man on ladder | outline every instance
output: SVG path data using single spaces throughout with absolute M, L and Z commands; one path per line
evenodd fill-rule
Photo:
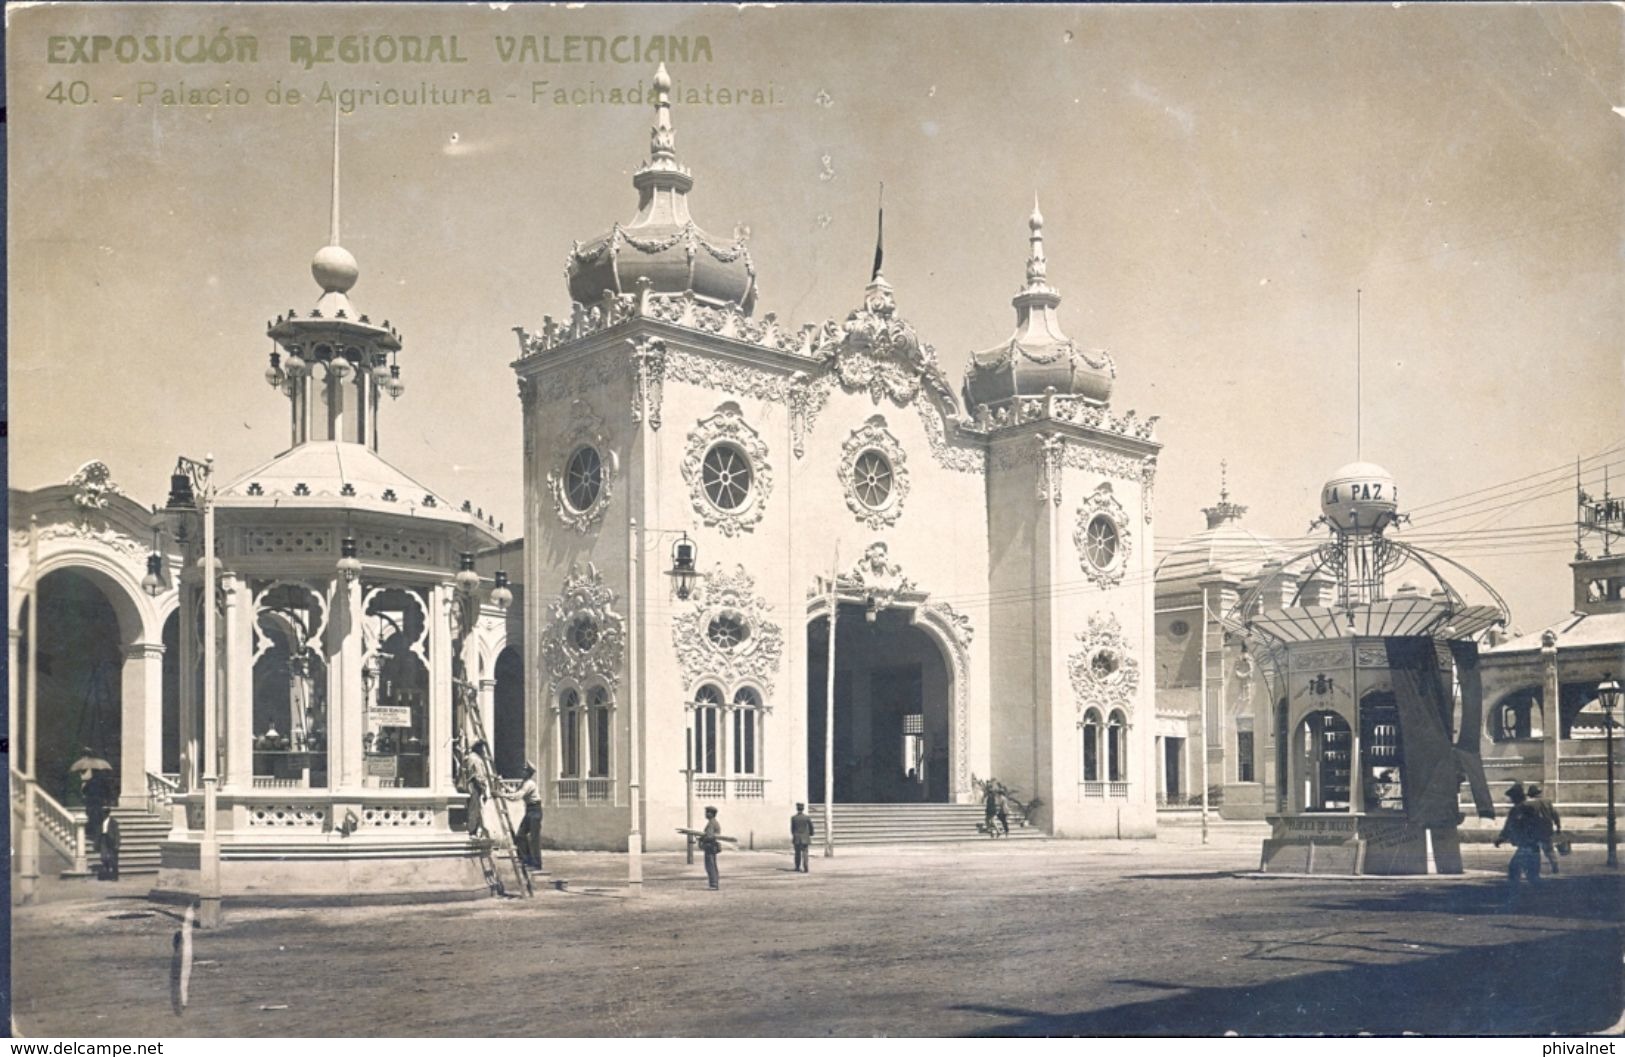
M 543 869 L 541 857 L 541 826 L 543 815 L 542 805 L 534 765 L 527 762 L 522 782 L 517 792 L 500 794 L 506 799 L 523 801 L 525 813 L 516 836 L 516 849 L 525 867 L 538 871 Z

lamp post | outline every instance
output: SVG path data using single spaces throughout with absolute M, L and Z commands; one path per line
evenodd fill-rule
M 202 573 L 203 667 L 202 692 L 203 726 L 200 750 L 202 766 L 201 781 L 204 797 L 204 835 L 200 847 L 199 924 L 207 928 L 218 925 L 220 918 L 220 863 L 217 827 L 218 737 L 216 708 L 217 684 L 215 625 L 216 574 L 213 458 L 209 454 L 202 462 L 180 455 L 171 476 L 171 490 L 165 511 L 178 520 L 201 514 L 203 525 L 202 557 L 198 563 Z
M 1606 760 L 1607 804 L 1606 824 L 1607 866 L 1618 867 L 1617 844 L 1614 749 L 1614 734 L 1615 724 L 1613 713 L 1621 698 L 1621 687 L 1609 672 L 1598 686 L 1598 701 L 1603 710 L 1606 735 Z

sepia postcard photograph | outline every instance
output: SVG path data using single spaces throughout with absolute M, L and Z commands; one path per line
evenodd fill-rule
M 203 1054 L 201 1039 L 337 1038 L 396 1055 L 386 1038 L 1102 1038 L 1137 1053 L 1159 1038 L 1242 1039 L 1467 1036 L 1527 1057 L 1612 1054 L 1625 1027 L 1625 904 L 1615 819 L 1625 742 L 1625 16 L 1620 4 L 578 4 L 10 2 L 5 32 L 8 637 L 9 1031 L 13 1053 Z

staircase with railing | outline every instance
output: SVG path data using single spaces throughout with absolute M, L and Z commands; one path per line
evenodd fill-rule
M 32 798 L 36 825 L 46 844 L 69 862 L 67 873 L 84 873 L 87 865 L 86 817 L 83 811 L 66 808 L 34 781 Z M 21 830 L 28 797 L 29 780 L 13 768 L 10 772 L 14 841 Z

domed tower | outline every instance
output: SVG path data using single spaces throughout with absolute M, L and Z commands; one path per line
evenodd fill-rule
M 329 243 L 315 253 L 310 270 L 322 292 L 314 308 L 302 318 L 292 309 L 268 326 L 268 334 L 279 348 L 273 352 L 265 375 L 269 384 L 285 393 L 290 403 L 291 447 L 315 440 L 354 442 L 377 451 L 379 410 L 383 393 L 396 399 L 405 391 L 396 357 L 402 345 L 398 334 L 386 321 L 380 326 L 356 310 L 347 295 L 360 277 L 356 258 L 340 244 L 338 125 L 334 121 L 333 176 Z
M 715 307 L 734 304 L 747 316 L 753 311 L 757 295 L 755 269 L 741 236 L 726 244 L 705 232 L 692 220 L 687 196 L 695 181 L 691 172 L 677 161 L 670 109 L 671 78 L 662 62 L 652 83 L 655 121 L 651 131 L 651 156 L 634 174 L 632 182 L 639 194 L 638 213 L 628 225 L 614 224 L 609 232 L 573 246 L 566 265 L 570 299 L 585 306 L 596 306 L 607 297 L 639 292 L 640 282 L 647 279 L 652 295 L 690 295 L 701 303 Z
M 1042 396 L 1052 388 L 1059 396 L 1075 396 L 1102 405 L 1109 401 L 1116 367 L 1106 350 L 1085 351 L 1061 329 L 1058 312 L 1061 296 L 1047 281 L 1047 264 L 1043 241 L 1043 218 L 1035 195 L 1033 210 L 1028 220 L 1030 248 L 1025 285 L 1012 300 L 1017 316 L 1016 330 L 1004 344 L 970 356 L 963 390 L 968 409 L 983 405 L 994 408 L 1020 396 Z

